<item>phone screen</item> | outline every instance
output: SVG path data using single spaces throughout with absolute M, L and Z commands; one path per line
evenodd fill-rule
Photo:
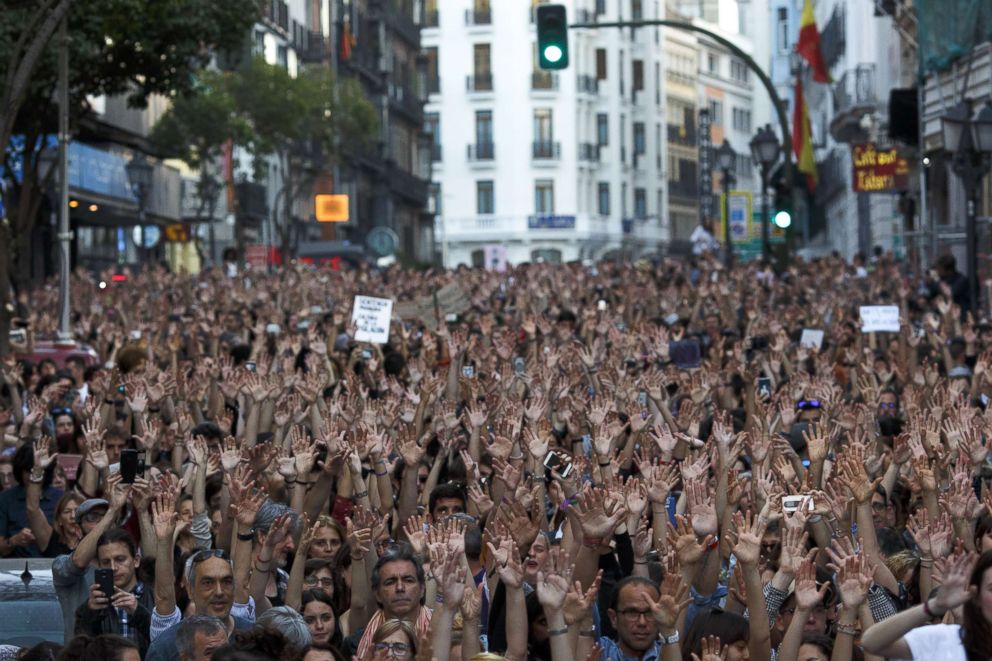
M 138 473 L 139 467 L 139 462 L 138 451 L 133 449 L 122 449 L 120 459 L 120 466 L 121 482 L 125 484 L 133 484 Z

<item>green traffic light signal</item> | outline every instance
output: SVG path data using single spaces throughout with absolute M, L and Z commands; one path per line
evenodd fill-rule
M 536 12 L 536 23 L 539 67 L 543 70 L 559 70 L 567 68 L 569 63 L 566 9 L 564 5 L 557 4 L 537 5 Z
M 782 229 L 786 229 L 790 227 L 792 222 L 791 214 L 786 210 L 781 210 L 776 212 L 773 219 L 775 226 Z

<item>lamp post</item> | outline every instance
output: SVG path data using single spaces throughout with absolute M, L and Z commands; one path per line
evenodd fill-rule
M 952 168 L 961 180 L 966 194 L 966 237 L 969 301 L 970 310 L 974 316 L 978 314 L 979 287 L 977 255 L 977 195 L 983 178 L 990 170 L 990 155 L 992 151 L 992 102 L 987 102 L 977 114 L 972 116 L 971 101 L 965 99 L 948 111 L 941 119 L 945 150 L 952 152 Z
M 723 203 L 723 213 L 725 262 L 728 269 L 732 266 L 733 258 L 733 250 L 731 240 L 729 209 L 730 178 L 734 168 L 737 154 L 725 138 L 722 144 L 717 150 L 716 155 L 717 164 L 722 173 Z
M 770 124 L 766 124 L 765 127 L 760 128 L 750 143 L 753 160 L 759 164 L 761 176 L 761 220 L 762 256 L 767 261 L 770 256 L 770 225 L 768 197 L 768 182 L 771 169 L 779 158 L 781 145 Z
M 138 202 L 138 215 L 140 244 L 138 252 L 139 258 L 143 258 L 145 250 L 145 205 L 147 194 L 151 187 L 153 166 L 147 160 L 144 154 L 139 152 L 125 167 L 129 182 Z
M 200 179 L 198 183 L 198 194 L 201 203 L 200 210 L 206 205 L 208 214 L 208 231 L 210 266 L 212 267 L 217 261 L 216 251 L 214 218 L 217 202 L 217 197 L 220 190 L 220 182 L 213 176 L 204 169 L 201 173 Z

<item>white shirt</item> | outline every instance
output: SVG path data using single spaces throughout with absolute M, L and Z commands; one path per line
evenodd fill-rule
M 940 624 L 926 626 L 913 629 L 906 633 L 903 638 L 911 650 L 913 661 L 967 661 L 966 653 L 960 638 L 960 625 L 952 625 Z

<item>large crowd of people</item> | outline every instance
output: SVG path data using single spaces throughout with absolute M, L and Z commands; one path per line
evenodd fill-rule
M 633 265 L 520 265 L 506 271 L 356 270 L 294 265 L 271 272 L 211 270 L 193 278 L 151 268 L 109 285 L 82 271 L 73 276 L 71 326 L 76 342 L 92 347 L 100 359 L 38 360 L 33 345 L 56 334 L 58 291 L 51 286 L 19 293 L 20 335 L 0 367 L 0 557 L 49 559 L 64 623 L 64 640 L 21 649 L 0 645 L 0 658 L 119 661 L 336 660 L 680 661 L 905 659 L 992 660 L 992 465 L 989 460 L 992 328 L 970 302 L 952 256 L 940 257 L 932 272 L 914 273 L 889 255 L 853 266 L 834 256 L 776 271 L 761 262 L 726 267 L 706 256 Z M 435 304 L 406 306 L 418 316 L 392 320 L 386 344 L 359 343 L 351 309 L 356 295 Z M 898 306 L 898 330 L 866 332 L 860 306 Z M 435 293 L 454 282 L 465 299 L 457 312 L 447 311 Z

